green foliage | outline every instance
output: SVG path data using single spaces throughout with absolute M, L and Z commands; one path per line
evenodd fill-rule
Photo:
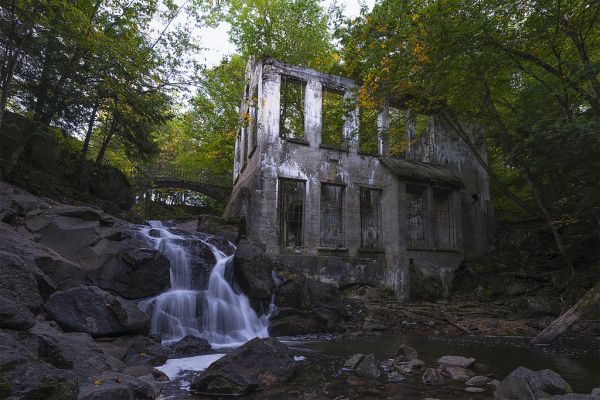
M 566 2 L 550 0 L 532 0 L 520 2 L 505 0 L 488 0 L 476 2 L 461 0 L 416 1 L 384 0 L 376 5 L 371 13 L 348 23 L 339 33 L 342 44 L 345 71 L 364 82 L 359 97 L 363 103 L 379 104 L 385 98 L 393 104 L 426 114 L 437 113 L 466 137 L 467 127 L 485 127 L 490 150 L 491 170 L 504 189 L 508 186 L 535 215 L 544 218 L 551 228 L 560 250 L 561 235 L 566 237 L 566 249 L 588 239 L 599 229 L 598 179 L 600 98 L 599 70 L 600 60 L 600 2 L 582 0 Z M 507 205 L 507 190 L 496 190 L 494 201 L 504 211 L 512 211 Z M 569 236 L 569 228 L 587 226 L 588 236 Z M 524 214 L 512 207 L 516 214 L 504 216 L 510 219 Z

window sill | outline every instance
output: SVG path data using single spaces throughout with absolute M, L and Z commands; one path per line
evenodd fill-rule
M 358 252 L 363 253 L 377 253 L 384 254 L 385 252 L 385 250 L 381 248 L 360 248 L 359 247 Z
M 303 139 L 290 138 L 284 137 L 280 137 L 287 142 L 306 146 L 310 146 L 310 144 L 307 140 Z
M 439 248 L 419 247 L 407 247 L 408 252 L 409 251 L 417 251 L 438 252 L 445 252 L 456 253 L 460 253 L 460 250 L 453 248 Z
M 318 249 L 316 250 L 320 251 L 339 252 L 347 252 L 349 249 L 345 247 L 326 247 L 320 246 L 316 248 Z
M 333 145 L 323 144 L 323 143 L 318 146 L 323 149 L 337 151 L 349 153 L 350 149 L 350 147 L 348 146 L 344 147 L 340 147 Z

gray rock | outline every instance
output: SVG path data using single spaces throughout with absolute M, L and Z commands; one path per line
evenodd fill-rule
M 273 338 L 260 339 L 255 338 L 215 362 L 196 380 L 192 383 L 191 388 L 198 392 L 220 394 L 243 394 L 256 390 L 260 390 L 285 381 L 291 377 L 296 365 L 291 354 L 285 345 Z
M 110 258 L 99 267 L 87 273 L 95 285 L 128 299 L 139 299 L 158 295 L 170 287 L 170 264 L 168 259 L 157 250 L 144 248 L 137 248 L 124 251 Z
M 11 299 L 18 304 L 31 310 L 36 311 L 41 309 L 43 300 L 38 290 L 38 284 L 33 274 L 26 266 L 23 260 L 19 257 L 13 254 L 0 250 L 0 275 L 3 277 L 0 280 L 0 293 Z M 4 236 L 0 242 L 5 242 Z
M 37 345 L 36 349 L 38 356 L 53 365 L 59 368 L 67 368 L 72 369 L 81 379 L 90 376 L 106 371 L 120 370 L 126 366 L 123 363 L 103 351 L 88 333 L 63 333 L 51 327 L 46 323 L 40 322 L 30 329 L 31 334 L 37 339 Z
M 551 400 L 596 400 L 599 398 L 598 397 L 587 394 L 578 394 L 573 393 L 569 394 L 561 395 L 556 395 L 549 398 Z
M 599 388 L 595 388 L 591 391 L 591 395 L 594 396 L 600 397 L 600 386 Z
M 238 245 L 233 262 L 234 274 L 237 281 L 244 292 L 249 298 L 254 308 L 259 312 L 265 311 L 261 309 L 263 303 L 269 304 L 275 285 L 272 278 L 273 261 L 264 255 L 265 248 L 247 241 L 241 241 Z
M 456 380 L 466 382 L 474 376 L 473 372 L 465 368 L 450 365 L 443 364 L 442 363 L 438 369 L 444 376 L 448 377 L 453 380 Z
M 422 379 L 423 383 L 430 385 L 442 385 L 446 382 L 442 375 L 437 369 L 431 368 L 427 368 L 424 372 Z
M 387 381 L 390 382 L 399 382 L 403 381 L 407 379 L 407 377 L 398 372 L 394 371 L 391 372 L 387 374 Z
M 373 354 L 370 354 L 363 357 L 358 364 L 354 369 L 355 374 L 363 378 L 372 379 L 377 379 L 380 375 L 380 371 L 378 367 Z
M 403 362 L 412 360 L 418 358 L 418 354 L 416 350 L 413 348 L 405 344 L 401 344 L 399 348 L 395 355 L 393 357 L 395 361 L 399 362 Z
M 194 356 L 199 355 L 206 352 L 212 348 L 206 339 L 189 335 L 179 341 L 168 346 L 171 351 L 169 358 L 178 358 Z
M 111 336 L 132 333 L 148 334 L 149 320 L 147 315 L 137 309 L 134 303 L 115 296 L 99 288 L 91 286 L 83 286 L 54 293 L 48 300 L 45 305 L 47 311 L 58 324 L 67 331 L 84 332 L 96 337 L 101 336 Z
M 340 329 L 339 324 L 351 316 L 346 308 L 337 289 L 329 284 L 304 277 L 298 277 L 281 284 L 275 291 L 275 303 L 280 309 L 273 313 L 270 319 L 269 331 L 271 335 L 281 336 L 327 332 Z
M 155 394 L 154 389 L 151 384 L 141 379 L 132 376 L 114 372 L 106 372 L 99 376 L 92 378 L 81 384 L 79 393 L 78 400 L 148 400 L 155 398 Z
M 566 381 L 558 374 L 553 371 L 547 369 L 536 372 L 523 367 L 518 367 L 509 374 L 498 386 L 495 394 L 497 400 L 505 400 L 518 399 L 520 394 L 522 396 L 531 394 L 534 398 L 541 398 L 555 395 L 566 394 L 573 391 Z
M 30 311 L 11 300 L 11 299 L 0 293 L 0 328 L 5 328 L 19 330 L 27 330 L 35 324 L 35 319 L 33 315 Z
M 145 336 L 134 335 L 132 336 L 123 336 L 115 339 L 112 343 L 116 346 L 126 349 L 126 350 L 120 360 L 129 366 L 143 365 L 154 366 L 158 366 L 164 364 L 169 356 L 170 352 L 168 348 L 163 346 L 161 343 Z
M 354 354 L 346 361 L 343 367 L 343 369 L 352 370 L 354 370 L 359 364 L 365 356 L 364 354 Z
M 506 293 L 510 296 L 517 296 L 526 293 L 527 289 L 525 286 L 519 283 L 518 283 L 511 285 L 506 288 Z
M 49 399 L 74 400 L 77 398 L 79 387 L 79 381 L 76 375 L 71 371 L 63 369 L 57 368 L 47 363 L 34 361 L 20 364 L 13 370 L 7 373 L 0 374 L 0 387 L 10 393 L 8 399 Z
M 470 393 L 481 393 L 485 392 L 485 389 L 480 387 L 469 386 L 471 387 L 465 387 L 464 391 Z
M 9 212 L 12 204 L 12 200 L 14 188 L 13 186 L 0 181 L 0 221 L 2 221 Z
M 444 356 L 437 360 L 438 364 L 443 364 L 453 366 L 465 368 L 469 368 L 477 361 L 473 358 L 468 358 L 460 356 Z
M 465 384 L 468 386 L 482 386 L 488 384 L 491 380 L 490 378 L 483 376 L 478 375 L 480 376 L 475 376 L 466 381 Z

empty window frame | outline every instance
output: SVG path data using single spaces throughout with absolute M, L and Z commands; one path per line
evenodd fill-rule
M 305 182 L 300 180 L 287 179 L 279 178 L 279 192 L 278 196 L 280 244 L 287 247 L 303 246 L 303 222 L 305 195 Z
M 407 236 L 407 242 L 408 248 L 423 248 L 428 246 L 427 205 L 427 187 L 425 186 L 406 184 L 406 214 Z
M 454 213 L 452 205 L 452 190 L 441 188 L 434 188 L 433 192 L 432 213 L 432 227 L 435 234 L 437 248 L 444 249 L 455 249 L 455 244 Z
M 373 155 L 378 154 L 378 135 L 379 131 L 378 126 L 378 120 L 379 110 L 375 108 L 363 108 L 360 110 L 359 123 L 359 152 L 365 154 Z
M 344 93 L 330 89 L 324 87 L 322 94 L 322 129 L 321 144 L 327 147 L 332 147 L 342 149 L 347 149 L 347 142 L 344 136 L 344 128 L 347 114 L 347 108 L 344 99 Z
M 292 139 L 304 140 L 304 113 L 305 91 L 306 83 L 283 75 L 281 76 L 280 99 L 280 136 Z
M 251 105 L 252 130 L 252 151 L 256 147 L 257 143 L 258 123 L 258 83 L 254 87 L 250 103 Z
M 389 107 L 388 116 L 388 127 L 386 132 L 384 132 L 385 137 L 388 141 L 389 145 L 389 155 L 393 157 L 404 158 L 407 147 L 407 123 L 406 110 L 393 107 Z
M 360 187 L 360 207 L 361 229 L 361 248 L 368 249 L 381 249 L 381 190 L 375 189 Z
M 343 203 L 344 187 L 338 185 L 322 184 L 321 189 L 321 199 L 320 203 L 321 213 L 321 235 L 320 242 L 321 246 L 326 247 L 338 248 L 344 246 L 343 217 Z

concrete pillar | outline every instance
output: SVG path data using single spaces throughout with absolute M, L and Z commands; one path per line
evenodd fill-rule
M 322 84 L 317 80 L 311 80 L 306 83 L 304 110 L 304 137 L 309 143 L 311 147 L 319 147 L 321 140 L 322 116 Z

